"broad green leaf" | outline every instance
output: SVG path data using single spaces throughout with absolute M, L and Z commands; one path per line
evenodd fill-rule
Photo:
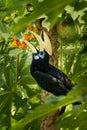
M 57 0 L 53 1 L 47 0 L 43 0 L 45 1 L 40 2 L 35 5 L 34 10 L 30 16 L 28 17 L 24 17 L 20 19 L 17 25 L 10 29 L 10 31 L 18 32 L 19 31 L 28 26 L 28 24 L 32 23 L 33 22 L 37 19 L 44 16 L 41 16 L 52 12 L 56 10 L 60 12 L 61 9 L 65 9 L 64 8 L 67 4 L 68 3 L 69 4 L 73 1 L 71 0 L 66 1 L 62 0 Z
M 81 130 L 81 129 L 84 123 L 84 128 L 83 129 L 86 130 L 85 128 L 87 128 L 86 121 L 87 113 L 83 110 L 81 106 L 77 106 L 79 107 L 75 107 L 72 111 L 67 112 L 63 115 L 62 116 L 61 118 L 60 116 L 60 120 L 58 120 L 57 124 L 58 122 L 58 127 L 61 128 L 67 129 L 67 128 L 71 130 L 73 130 L 74 129 L 75 130 L 76 128 L 80 128 L 78 129 Z M 70 124 L 67 123 L 68 121 L 69 123 Z
M 62 100 L 64 97 L 65 96 L 54 97 L 56 96 L 48 96 L 45 100 L 46 105 L 48 103 L 50 103 L 55 104 Z
M 31 76 L 29 73 L 28 75 L 22 76 L 21 79 L 20 83 L 23 85 L 32 84 L 36 83 L 35 82 L 35 81 Z
M 65 7 L 61 7 L 59 10 L 59 8 L 49 13 L 47 13 L 44 17 L 46 18 L 42 21 L 42 25 L 48 29 L 49 30 L 57 23 L 59 15 L 60 14 L 63 12 L 64 8 Z M 52 19 L 52 17 L 53 17 L 53 18 Z
M 7 16 L 8 15 L 11 13 L 9 12 L 18 11 L 18 13 L 22 13 L 23 14 L 25 7 L 28 3 L 30 1 L 27 0 L 23 1 L 25 0 L 21 0 L 21 3 L 20 0 L 12 0 L 14 1 L 8 0 L 7 4 L 5 5 L 6 7 Z M 16 3 L 17 3 L 17 4 L 16 5 Z
M 29 123 L 37 119 L 47 115 L 48 114 L 49 114 L 57 110 L 59 109 L 57 108 L 63 107 L 69 104 L 70 103 L 72 103 L 76 101 L 80 100 L 81 97 L 76 97 L 74 98 L 73 96 L 71 97 L 72 96 L 68 97 L 69 96 L 66 97 L 62 100 L 56 104 L 46 104 L 38 106 L 32 113 L 27 114 L 25 118 L 24 118 L 18 122 L 17 121 L 16 126 L 14 123 L 14 126 L 10 129 L 14 130 L 17 129 L 21 130 Z

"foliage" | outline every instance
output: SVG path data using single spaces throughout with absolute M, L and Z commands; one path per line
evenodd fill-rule
M 22 130 L 26 129 L 33 130 L 38 130 L 40 125 L 40 119 L 48 114 L 53 112 L 59 108 L 65 106 L 67 106 L 66 112 L 60 116 L 56 122 L 55 126 L 65 130 L 67 129 L 71 130 L 75 129 L 82 130 L 82 129 L 86 130 L 87 128 L 86 120 L 87 112 L 86 110 L 87 106 L 87 79 L 86 81 L 87 73 L 87 17 L 86 19 L 87 13 L 87 0 L 70 0 L 66 1 L 62 0 L 57 0 L 53 1 L 47 0 L 21 0 L 21 2 L 18 0 L 0 0 L 0 59 L 0 129 L 4 130 L 8 129 L 13 130 L 17 129 Z M 22 44 L 21 41 L 25 36 L 29 39 L 33 41 L 30 42 L 37 45 L 35 39 L 30 38 L 28 32 L 26 28 L 28 27 L 37 25 L 38 29 L 40 29 L 40 26 L 38 20 L 39 19 L 43 18 L 42 25 L 49 30 L 55 25 L 57 26 L 57 37 L 60 44 L 60 48 L 58 51 L 59 58 L 59 62 L 58 66 L 68 75 L 75 85 L 75 87 L 69 92 L 67 96 L 53 97 L 55 96 L 48 97 L 43 105 L 39 104 L 41 103 L 40 98 L 41 94 L 40 89 L 32 78 L 29 71 L 30 66 L 31 62 L 31 51 L 27 48 L 23 46 L 21 47 Z M 73 106 L 69 104 L 76 102 L 79 101 L 83 102 L 82 104 Z M 11 48 L 11 44 L 15 41 L 16 45 L 14 48 Z M 15 34 L 17 39 L 12 39 Z M 18 42 L 20 46 L 18 47 Z

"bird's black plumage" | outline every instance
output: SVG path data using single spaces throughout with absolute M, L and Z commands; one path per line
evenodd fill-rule
M 47 91 L 52 93 L 53 94 L 57 96 L 64 95 L 66 95 L 72 88 L 74 86 L 71 81 L 67 76 L 66 74 L 65 74 L 60 70 L 49 63 L 49 56 L 52 55 L 52 49 L 50 41 L 47 35 L 44 32 L 44 36 L 42 32 L 42 36 L 40 36 L 37 34 L 33 32 L 30 32 L 34 34 L 38 41 L 40 45 L 40 51 L 35 48 L 32 44 L 25 40 L 24 41 L 31 49 L 33 53 L 32 56 L 32 62 L 30 70 L 31 74 L 36 81 L 40 87 Z M 63 107 L 60 112 L 59 114 L 61 115 L 65 110 L 66 107 Z M 72 103 L 76 105 L 80 104 L 80 102 L 74 102 L 76 103 Z
M 55 67 L 50 64 L 49 63 L 49 54 L 44 50 L 42 51 L 36 51 L 38 52 L 33 54 L 33 55 L 31 67 L 31 73 L 32 75 L 39 85 L 39 86 L 47 91 L 52 93 L 57 96 L 61 95 L 65 95 L 72 89 L 73 85 L 70 80 L 62 71 Z
M 30 33 L 33 33 L 35 35 L 40 45 L 40 51 L 35 48 L 32 44 L 27 41 L 24 42 L 31 48 L 31 49 L 33 53 L 32 56 L 32 61 L 30 70 L 31 74 L 36 81 L 40 87 L 47 91 L 52 93 L 53 94 L 57 96 L 64 95 L 66 95 L 72 88 L 74 86 L 71 81 L 67 76 L 66 74 L 65 74 L 59 69 L 55 67 L 49 63 L 49 56 L 52 55 L 52 49 L 50 41 L 47 35 L 44 32 L 44 35 L 40 36 L 37 34 L 33 32 Z M 63 107 L 60 113 L 61 115 L 64 112 L 65 108 L 66 107 Z M 75 105 L 80 104 L 79 102 L 76 102 Z

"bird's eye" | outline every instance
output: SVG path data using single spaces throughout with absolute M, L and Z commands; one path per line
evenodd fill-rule
M 39 55 L 40 58 L 44 58 L 45 54 L 46 53 L 40 52 Z
M 33 59 L 38 60 L 39 58 L 39 56 L 37 55 L 33 57 L 35 58 Z

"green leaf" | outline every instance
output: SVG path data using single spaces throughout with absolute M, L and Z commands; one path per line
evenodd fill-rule
M 35 81 L 32 77 L 32 76 L 28 74 L 29 75 L 22 76 L 21 79 L 21 83 L 22 85 L 33 84 L 35 83 Z
M 23 14 L 25 7 L 29 2 L 28 0 L 24 1 L 24 0 L 19 1 L 21 0 L 12 0 L 14 1 L 8 0 L 7 4 L 6 5 L 6 9 L 7 15 L 12 12 L 14 11 L 18 11 L 18 13 L 22 13 Z M 16 5 L 16 3 L 17 3 L 17 4 Z
M 10 90 L 11 86 L 11 76 L 10 67 L 8 65 L 6 68 L 5 66 L 4 73 L 6 84 Z
M 83 129 L 86 130 L 87 127 L 86 122 L 87 112 L 84 111 L 83 107 L 80 106 L 78 107 L 79 106 L 75 107 L 71 110 L 73 111 L 69 111 L 63 114 L 60 118 L 60 120 L 59 118 L 57 123 L 58 123 L 57 127 L 58 125 L 58 128 L 62 128 L 66 129 L 75 130 L 77 128 L 80 130 L 81 130 L 81 128 Z M 83 124 L 84 124 L 84 127 L 83 128 L 82 128 Z M 67 123 L 68 122 L 70 123 Z
M 2 101 L 0 104 L 0 111 L 2 111 L 2 110 L 5 106 L 10 98 L 10 95 L 7 95 Z
M 2 90 L 0 92 L 0 96 L 2 96 L 6 95 L 10 93 L 10 91 L 8 91 L 4 90 L 6 91 Z
M 71 72 L 71 67 L 72 67 L 74 62 L 75 54 L 76 53 L 72 52 L 71 55 L 67 56 L 67 58 L 65 64 L 66 73 L 69 74 L 70 70 Z
M 78 11 L 83 9 L 87 7 L 87 1 L 79 1 L 81 2 L 76 1 L 74 4 L 75 10 Z
M 42 21 L 42 25 L 48 29 L 48 30 L 52 28 L 57 22 L 58 20 L 59 14 L 63 12 L 64 8 L 65 7 L 60 7 L 62 8 L 59 8 L 49 13 L 45 14 L 44 18 L 45 17 L 46 18 Z M 52 17 L 53 17 L 53 18 L 52 19 Z
M 74 81 L 82 85 L 83 86 L 87 86 L 87 82 L 86 77 L 87 79 L 87 73 L 85 73 L 81 74 L 83 73 L 81 73 L 75 77 Z M 86 71 L 87 72 L 87 66 L 85 69 Z
M 9 56 L 15 56 L 21 53 L 22 53 L 23 50 L 19 48 L 12 48 L 14 49 L 10 49 L 9 52 Z
M 37 95 L 37 90 L 36 93 L 33 89 L 26 85 L 23 85 L 24 90 L 25 89 L 28 96 L 28 97 L 32 97 Z
M 30 16 L 28 17 L 24 17 L 20 19 L 17 25 L 11 28 L 10 27 L 10 31 L 18 32 L 24 28 L 28 26 L 28 24 L 32 23 L 32 22 L 41 17 L 43 16 L 41 15 L 47 15 L 45 14 L 51 13 L 56 10 L 60 12 L 60 10 L 63 10 L 64 8 L 67 4 L 68 3 L 69 4 L 74 0 L 67 0 L 69 1 L 61 0 L 57 0 L 53 1 L 47 0 L 43 0 L 45 1 L 40 2 L 35 5 L 34 10 Z
M 48 96 L 45 100 L 46 105 L 48 103 L 50 103 L 55 104 L 62 100 L 64 97 L 65 96 L 54 97 L 56 96 Z
M 0 29 L 1 30 L 0 33 L 3 32 L 2 35 L 3 35 L 3 33 L 6 33 L 7 32 L 7 27 L 6 27 L 6 24 L 1 22 L 0 22 Z M 0 34 L 1 35 L 1 34 Z
M 82 18 L 84 21 L 87 28 L 87 11 L 85 11 L 85 13 Z
M 83 67 L 85 68 L 81 68 L 76 74 L 75 72 L 71 78 L 72 80 L 76 81 L 78 78 L 80 81 L 80 77 L 84 75 L 85 72 L 87 72 L 87 67 Z
M 80 100 L 81 97 L 75 97 L 75 98 L 72 96 L 68 96 L 66 97 L 62 100 L 56 104 L 46 104 L 38 106 L 33 112 L 26 115 L 26 117 L 16 123 L 16 125 L 15 125 L 10 129 L 14 130 L 18 129 L 21 130 L 29 123 L 37 119 L 47 115 L 48 114 L 49 114 L 57 110 L 59 109 L 57 108 L 63 107 L 69 104 L 70 103 L 76 102 L 76 101 Z

